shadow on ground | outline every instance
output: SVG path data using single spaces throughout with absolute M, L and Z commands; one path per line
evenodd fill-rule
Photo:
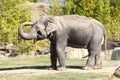
M 47 69 L 49 67 L 47 66 L 23 66 L 21 67 L 14 67 L 4 68 L 0 68 L 0 71 L 10 70 L 14 70 L 25 69 Z M 82 69 L 84 67 L 82 66 L 73 66 L 69 65 L 71 66 L 67 66 L 67 68 L 76 69 Z
M 69 65 L 71 66 L 67 66 L 67 68 L 76 69 L 83 69 L 84 66 L 73 66 Z
M 16 67 L 4 68 L 0 68 L 0 71 L 7 70 L 13 70 L 26 69 L 45 69 L 49 66 L 24 66 L 20 67 Z

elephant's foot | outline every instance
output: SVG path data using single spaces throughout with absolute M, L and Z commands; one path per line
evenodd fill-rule
M 92 68 L 95 69 L 102 69 L 102 65 L 96 65 Z
M 93 70 L 93 67 L 89 66 L 85 66 L 84 68 L 83 66 L 83 70 Z
M 65 71 L 67 69 L 64 67 L 58 67 L 58 69 L 56 70 L 61 71 Z
M 48 70 L 57 70 L 57 67 L 50 66 L 49 65 Z

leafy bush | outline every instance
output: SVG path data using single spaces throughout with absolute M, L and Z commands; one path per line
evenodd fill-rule
M 27 43 L 23 40 L 19 38 L 18 40 L 18 27 L 20 24 L 21 23 L 26 21 L 30 21 L 30 14 L 29 10 L 24 10 L 20 9 L 22 8 L 21 4 L 23 4 L 25 0 L 2 0 L 0 6 L 0 13 L 1 11 L 0 16 L 0 27 L 1 25 L 0 30 L 0 44 L 9 44 L 15 42 L 13 43 L 19 44 L 23 43 L 25 44 Z M 23 47 L 24 49 L 24 45 L 22 48 L 21 46 L 21 51 Z

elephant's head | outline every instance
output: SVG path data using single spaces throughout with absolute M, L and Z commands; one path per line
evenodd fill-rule
M 48 34 L 49 35 L 56 30 L 56 25 L 54 21 L 54 19 L 55 18 L 51 17 L 44 16 L 42 17 L 36 22 L 35 23 L 27 22 L 22 23 L 18 29 L 18 33 L 20 36 L 21 37 L 26 40 L 33 40 L 31 39 L 41 40 L 47 38 Z M 31 30 L 30 28 L 29 32 L 25 33 L 24 31 L 23 33 L 23 28 L 26 26 L 31 26 Z

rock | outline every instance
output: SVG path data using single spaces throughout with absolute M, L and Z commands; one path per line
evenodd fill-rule
M 0 51 L 0 57 L 4 57 L 6 53 L 5 51 Z
M 18 51 L 13 51 L 10 53 L 5 54 L 5 56 L 10 57 L 14 57 L 18 55 Z
M 118 78 L 120 79 L 120 65 L 115 71 L 113 75 Z
M 116 48 L 115 48 L 112 53 L 111 59 L 114 60 L 120 60 L 120 47 Z
M 50 53 L 50 48 L 44 48 L 42 49 L 36 50 L 36 54 L 40 54 L 38 55 L 42 54 L 42 55 Z
M 104 80 L 120 80 L 120 65 L 111 76 Z
M 0 54 L 2 57 L 5 56 L 9 57 L 13 57 L 18 55 L 18 50 L 16 45 L 12 43 L 10 44 L 9 44 L 5 46 L 0 46 Z
M 102 80 L 120 80 L 120 65 L 114 72 L 112 75 L 105 79 Z
M 107 47 L 106 45 L 107 49 L 106 47 L 107 50 L 111 50 L 115 48 L 120 47 L 120 41 L 113 41 L 115 40 L 112 41 L 108 40 L 107 43 Z M 104 50 L 104 44 L 102 47 L 102 50 Z
M 50 47 L 46 48 L 35 50 L 31 51 L 29 54 L 34 56 L 39 55 L 43 55 L 51 53 L 50 52 L 50 48 L 48 48 Z

